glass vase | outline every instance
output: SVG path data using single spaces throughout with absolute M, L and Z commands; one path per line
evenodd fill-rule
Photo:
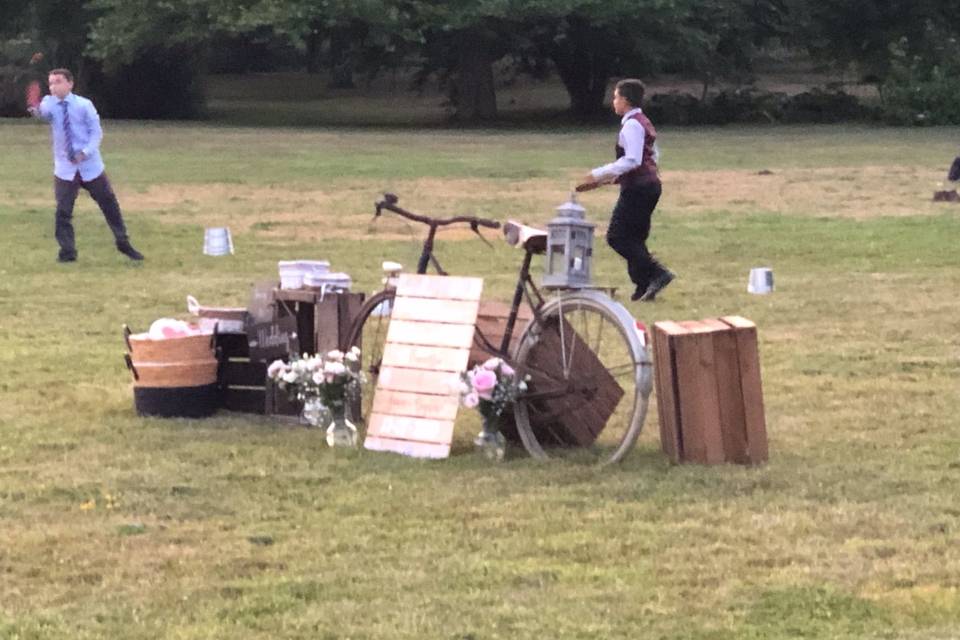
M 474 441 L 477 448 L 487 459 L 497 462 L 504 460 L 506 450 L 506 440 L 499 428 L 499 416 L 484 416 L 482 420 L 482 430 Z
M 301 412 L 301 423 L 314 428 L 318 428 L 326 426 L 330 419 L 330 411 L 322 402 L 319 397 L 308 397 L 303 400 L 303 408 Z
M 358 435 L 356 427 L 346 416 L 346 407 L 345 403 L 342 402 L 333 404 L 330 408 L 332 416 L 332 420 L 326 431 L 326 440 L 329 447 L 343 447 L 356 448 L 358 440 Z

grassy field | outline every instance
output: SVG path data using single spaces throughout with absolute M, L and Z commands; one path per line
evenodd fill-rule
M 655 304 L 626 303 L 646 323 L 740 314 L 758 322 L 771 459 L 762 468 L 671 466 L 661 454 L 653 415 L 635 452 L 616 469 L 534 462 L 518 452 L 495 467 L 469 450 L 475 420 L 459 422 L 453 458 L 429 463 L 390 455 L 329 451 L 319 433 L 251 416 L 223 413 L 203 421 L 144 419 L 134 415 L 120 327 L 146 328 L 157 316 L 184 316 L 187 293 L 208 304 L 244 305 L 252 283 L 274 277 L 277 259 L 325 258 L 352 275 L 359 291 L 377 287 L 381 259 L 416 260 L 418 230 L 390 218 L 371 223 L 372 203 L 382 190 L 394 190 L 414 210 L 546 222 L 583 170 L 608 158 L 614 131 L 494 132 L 232 128 L 209 125 L 106 122 L 105 156 L 134 240 L 148 260 L 136 266 L 114 251 L 105 224 L 84 194 L 77 211 L 78 263 L 56 264 L 47 131 L 31 122 L 0 121 L 0 445 L 0 638 L 446 638 L 649 638 L 710 640 L 812 638 L 948 639 L 960 635 L 960 351 L 958 318 L 960 206 L 929 202 L 957 148 L 958 129 L 781 128 L 665 129 L 661 134 L 665 188 L 650 244 L 679 277 Z M 488 295 L 506 299 L 520 255 L 500 242 L 492 250 L 467 236 L 446 236 L 439 257 L 453 273 L 484 276 Z M 225 259 L 201 256 L 203 227 L 229 225 L 238 253 Z M 626 288 L 625 268 L 600 241 L 596 279 Z M 768 297 L 746 294 L 747 272 L 756 265 L 773 267 L 778 291 Z M 601 235 L 615 194 L 606 190 L 582 198 Z

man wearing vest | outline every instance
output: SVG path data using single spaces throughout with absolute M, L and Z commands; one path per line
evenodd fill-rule
M 91 100 L 72 94 L 73 76 L 68 69 L 53 69 L 48 78 L 50 93 L 37 105 L 30 105 L 29 111 L 32 115 L 51 124 L 51 132 L 54 162 L 54 181 L 56 204 L 55 235 L 60 247 L 58 262 L 74 262 L 77 256 L 72 218 L 75 200 L 81 187 L 87 191 L 98 205 L 114 237 L 117 249 L 133 261 L 140 261 L 145 258 L 130 243 L 119 205 L 105 171 L 99 148 L 103 136 L 98 113 Z
M 674 274 L 657 261 L 649 252 L 646 245 L 651 225 L 651 217 L 661 195 L 661 183 L 659 177 L 657 163 L 659 153 L 656 144 L 656 130 L 640 108 L 645 92 L 645 85 L 638 79 L 624 79 L 617 83 L 613 96 L 613 110 L 622 117 L 615 162 L 593 169 L 584 181 L 589 185 L 615 183 L 620 185 L 620 195 L 612 214 L 607 233 L 607 243 L 627 261 L 628 275 L 636 287 L 630 300 L 653 301 L 656 295 L 674 279 Z

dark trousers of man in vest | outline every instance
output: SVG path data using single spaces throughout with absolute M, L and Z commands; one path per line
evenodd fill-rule
M 73 180 L 69 181 L 54 177 L 54 186 L 56 202 L 55 236 L 60 246 L 60 259 L 71 259 L 76 257 L 76 249 L 74 231 L 72 222 L 74 206 L 80 187 L 87 191 L 100 208 L 109 227 L 114 236 L 118 248 L 129 246 L 129 241 L 119 204 L 105 172 L 89 182 L 83 182 L 78 171 Z
M 646 244 L 650 231 L 652 214 L 659 200 L 662 188 L 660 182 L 655 180 L 647 183 L 621 188 L 620 195 L 612 214 L 606 236 L 609 246 L 626 260 L 629 276 L 639 292 L 643 292 L 654 278 L 668 271 L 648 251 Z

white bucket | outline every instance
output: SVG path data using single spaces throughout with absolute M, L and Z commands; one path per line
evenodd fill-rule
M 234 253 L 234 248 L 231 235 L 229 228 L 223 227 L 205 228 L 203 251 L 204 255 L 216 256 L 229 255 Z
M 281 289 L 297 289 L 302 288 L 304 281 L 304 274 L 298 261 L 278 261 L 278 268 L 281 284 Z
M 749 275 L 747 291 L 754 294 L 768 294 L 774 290 L 774 281 L 772 269 L 768 268 L 752 268 Z
M 321 274 L 328 273 L 330 265 L 329 261 L 323 260 L 298 260 L 297 263 L 301 271 L 305 276 L 308 274 Z

